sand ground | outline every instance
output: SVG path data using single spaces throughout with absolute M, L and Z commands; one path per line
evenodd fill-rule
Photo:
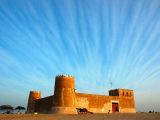
M 12 114 L 8 115 L 2 114 L 0 116 L 0 120 L 160 120 L 160 113 L 155 114 L 153 113 L 144 113 L 128 114 L 123 114 L 117 113 L 119 114 L 115 113 L 117 114 L 92 114 L 70 115 L 64 115 L 48 114 L 40 114 L 36 115 L 30 114 L 23 114 L 19 115 L 17 114 Z

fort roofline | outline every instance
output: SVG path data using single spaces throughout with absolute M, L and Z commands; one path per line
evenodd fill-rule
M 110 89 L 109 91 L 121 90 L 130 91 L 134 91 L 130 89 L 118 88 L 116 89 Z

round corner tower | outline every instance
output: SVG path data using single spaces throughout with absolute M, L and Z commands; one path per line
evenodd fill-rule
M 74 77 L 69 75 L 58 75 L 58 77 L 57 75 L 55 79 L 54 96 L 54 101 L 52 111 L 55 113 L 73 114 L 77 113 L 76 112 L 75 103 L 75 88 Z
M 41 92 L 39 91 L 30 91 L 28 100 L 27 113 L 30 113 L 35 112 L 35 102 L 36 100 L 41 98 Z

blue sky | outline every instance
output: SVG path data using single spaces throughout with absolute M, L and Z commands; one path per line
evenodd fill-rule
M 103 0 L 18 0 L 0 0 L 0 97 L 0 104 L 11 104 L 15 106 L 20 104 L 26 106 L 29 92 L 31 90 L 37 90 L 41 91 L 43 97 L 53 94 L 54 82 L 54 77 L 59 74 L 70 74 L 75 76 L 77 92 L 93 93 L 100 94 L 108 94 L 108 90 L 111 89 L 110 82 L 112 80 L 112 88 L 126 88 L 135 90 L 135 98 L 137 111 L 154 110 L 160 111 L 160 90 L 159 86 L 160 82 L 160 1 L 158 0 Z

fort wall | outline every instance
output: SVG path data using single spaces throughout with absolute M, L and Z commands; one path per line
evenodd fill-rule
M 90 94 L 80 93 L 76 93 L 76 107 L 78 108 L 86 108 L 90 111 L 97 113 L 107 113 L 111 108 L 110 109 L 111 105 L 110 101 L 109 96 L 101 95 Z M 82 101 L 84 106 L 83 107 L 82 107 L 82 103 Z
M 50 113 L 51 111 L 54 99 L 54 96 L 49 96 L 47 97 L 35 100 L 35 112 L 46 113 Z
M 59 75 L 61 76 L 56 76 L 55 83 L 54 91 L 54 95 L 43 98 L 41 98 L 41 93 L 36 91 L 31 91 L 29 96 L 27 112 L 31 112 L 48 113 L 67 114 L 77 114 L 77 110 L 75 109 L 82 109 L 84 108 L 94 113 L 110 113 L 114 112 L 129 113 L 136 113 L 134 99 L 134 94 L 133 90 L 123 89 L 118 89 L 110 90 L 109 92 L 109 96 L 105 95 L 88 94 L 84 93 L 77 93 L 75 92 L 75 88 L 74 77 L 67 75 Z

